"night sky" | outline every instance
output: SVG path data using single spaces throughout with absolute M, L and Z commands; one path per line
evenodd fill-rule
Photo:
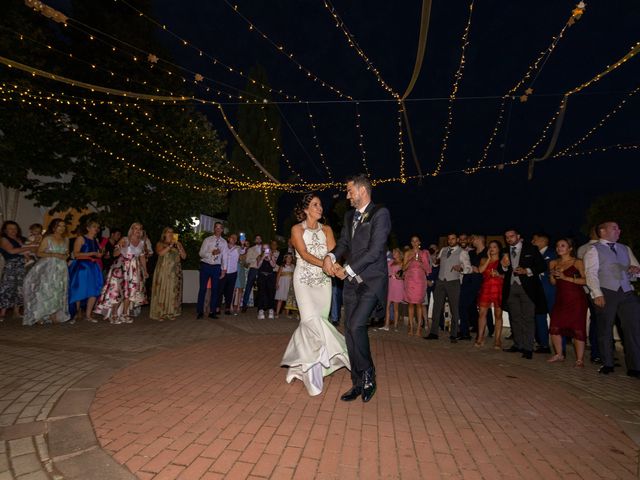
M 527 164 L 468 175 L 458 172 L 477 163 L 497 119 L 500 97 L 512 87 L 565 23 L 576 2 L 557 0 L 530 2 L 477 0 L 474 5 L 465 72 L 459 87 L 447 156 L 440 176 L 422 181 L 382 186 L 374 190 L 374 199 L 389 206 L 400 243 L 405 243 L 413 232 L 422 235 L 424 243 L 450 231 L 470 231 L 491 234 L 501 233 L 506 226 L 516 226 L 526 234 L 542 229 L 553 235 L 578 234 L 585 223 L 585 212 L 592 199 L 601 194 L 639 188 L 638 153 L 614 151 L 588 156 L 551 159 L 537 164 L 533 181 L 527 181 Z M 363 170 L 352 103 L 336 102 L 337 97 L 306 78 L 295 66 L 252 31 L 224 1 L 155 0 L 153 15 L 168 27 L 225 62 L 247 71 L 258 63 L 266 69 L 271 85 L 310 102 L 321 147 L 335 179 Z M 398 176 L 400 164 L 397 143 L 397 107 L 347 42 L 320 0 L 271 0 L 267 2 L 236 0 L 240 11 L 317 75 L 359 100 L 369 167 L 374 178 Z M 640 2 L 636 0 L 591 0 L 583 17 L 567 32 L 533 84 L 534 93 L 526 103 L 512 102 L 507 130 L 502 127 L 486 163 L 492 165 L 519 158 L 530 149 L 557 108 L 564 92 L 586 81 L 624 55 L 639 39 Z M 448 98 L 461 53 L 461 37 L 468 18 L 469 1 L 433 1 L 426 56 L 420 78 L 407 103 L 418 156 L 423 172 L 432 172 L 438 160 L 447 116 Z M 421 1 L 335 1 L 333 5 L 375 66 L 394 89 L 403 93 L 411 77 L 417 46 Z M 578 95 L 572 96 L 557 149 L 574 143 L 639 84 L 640 55 Z M 280 104 L 280 110 L 293 129 L 282 126 L 284 151 L 306 181 L 328 181 L 315 146 L 305 104 Z M 621 112 L 577 150 L 622 143 L 638 143 L 638 118 L 640 99 L 633 97 Z M 178 63 L 242 89 L 245 81 L 198 57 L 161 30 L 158 37 L 170 49 Z M 296 198 L 285 194 L 280 203 L 280 221 L 287 216 Z M 417 173 L 405 135 L 407 175 Z M 233 141 L 212 111 L 211 118 L 224 139 Z M 330 193 L 322 196 L 326 207 L 333 201 Z M 549 145 L 546 139 L 536 151 L 538 155 Z M 230 105 L 227 109 L 234 117 L 235 109 Z

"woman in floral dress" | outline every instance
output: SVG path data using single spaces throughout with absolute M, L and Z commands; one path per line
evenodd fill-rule
M 3 321 L 7 309 L 13 307 L 14 309 L 14 316 L 20 317 L 19 309 L 23 304 L 23 285 L 25 274 L 25 265 L 26 259 L 25 255 L 36 251 L 37 246 L 25 246 L 19 225 L 15 222 L 11 221 L 5 221 L 2 225 L 0 233 L 0 253 L 4 258 L 5 264 L 0 281 L 0 321 Z
M 147 303 L 145 287 L 145 281 L 148 276 L 146 266 L 145 243 L 143 237 L 143 231 L 141 223 L 133 223 L 129 229 L 128 236 L 121 239 L 114 250 L 114 254 L 117 258 L 110 269 L 99 299 L 96 305 L 95 312 L 102 315 L 113 324 L 128 323 L 133 323 L 132 316 L 138 308 Z

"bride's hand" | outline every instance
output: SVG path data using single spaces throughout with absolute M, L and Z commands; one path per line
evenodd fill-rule
M 330 256 L 326 256 L 323 261 L 323 267 L 322 267 L 325 274 L 332 277 L 334 276 L 333 268 L 333 264 L 332 260 Z

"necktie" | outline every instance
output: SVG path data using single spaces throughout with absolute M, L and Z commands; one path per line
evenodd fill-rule
M 352 227 L 352 238 L 355 233 L 356 228 L 362 217 L 362 213 L 359 211 L 357 209 L 354 215 Z
M 453 250 L 452 248 L 449 248 L 447 252 L 446 258 L 447 257 L 448 259 L 451 255 Z
M 511 249 L 511 256 L 515 258 L 517 254 L 517 251 L 515 246 L 512 246 Z
M 618 254 L 617 253 L 615 246 L 615 243 L 609 242 L 607 242 L 607 244 L 611 250 L 614 254 Z

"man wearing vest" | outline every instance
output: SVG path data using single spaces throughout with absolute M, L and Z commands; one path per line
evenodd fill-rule
M 438 258 L 440 267 L 434 293 L 434 303 L 430 333 L 424 338 L 428 340 L 438 340 L 439 319 L 444 308 L 445 301 L 448 297 L 451 315 L 450 338 L 451 343 L 457 342 L 459 316 L 459 303 L 461 284 L 463 275 L 471 273 L 472 269 L 468 252 L 458 245 L 458 235 L 451 232 L 447 237 L 447 247 L 441 249 Z
M 635 294 L 631 283 L 640 273 L 638 261 L 628 246 L 618 243 L 621 231 L 617 223 L 612 221 L 599 224 L 596 230 L 599 240 L 586 253 L 584 259 L 587 282 L 595 305 L 598 325 L 598 339 L 603 365 L 599 370 L 602 375 L 614 372 L 613 326 L 616 315 L 619 316 L 624 334 L 625 361 L 628 375 L 640 378 L 640 300 Z

